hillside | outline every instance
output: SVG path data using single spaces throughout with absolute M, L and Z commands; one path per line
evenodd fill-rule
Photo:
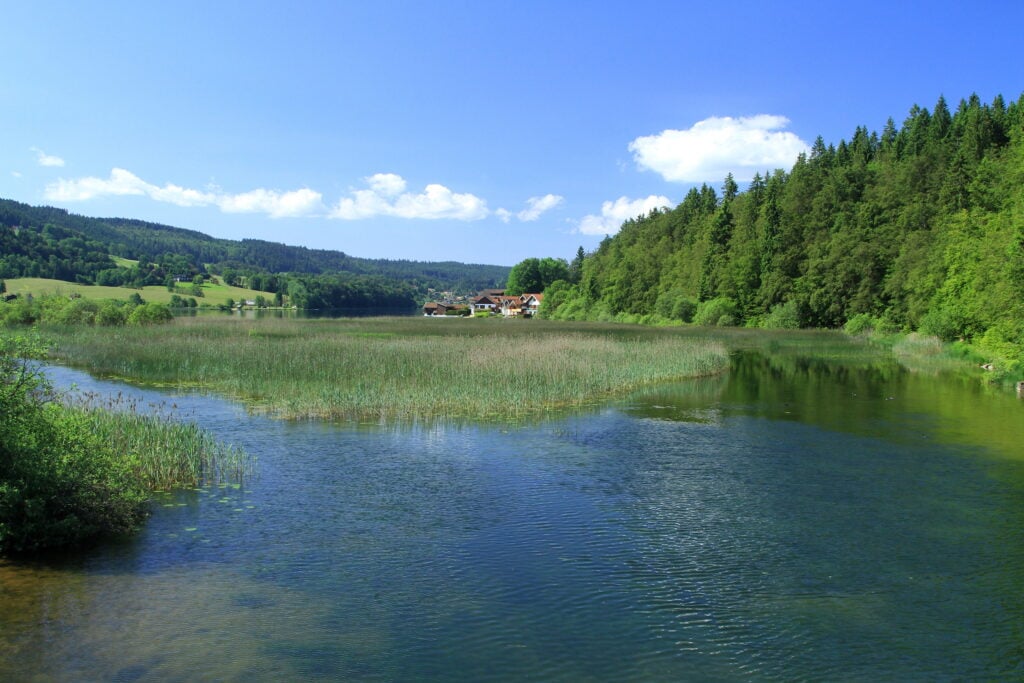
M 503 284 L 510 268 L 490 265 L 359 258 L 337 251 L 312 249 L 258 240 L 230 240 L 214 238 L 200 232 L 124 218 L 99 219 L 76 215 L 54 207 L 38 207 L 0 198 L 0 278 L 43 277 L 87 284 L 141 286 L 163 284 L 167 278 L 219 274 L 230 284 L 246 285 L 265 291 L 280 291 L 279 275 L 302 276 L 323 276 L 348 283 L 362 282 L 370 277 L 376 288 L 389 281 L 418 294 L 429 288 L 467 292 Z M 139 262 L 137 266 L 126 265 L 123 259 Z
M 792 168 L 756 176 L 743 193 L 729 176 L 719 193 L 707 186 L 691 190 L 679 205 L 635 218 L 586 257 L 578 283 L 559 282 L 546 291 L 546 316 L 564 319 L 602 319 L 653 322 L 678 321 L 774 327 L 880 328 L 923 331 L 946 340 L 965 339 L 1000 357 L 1019 356 L 1024 346 L 1024 96 L 1007 106 L 1001 97 L 986 105 L 973 95 L 951 112 L 941 97 L 932 111 L 915 105 L 900 128 L 890 118 L 880 134 L 858 126 L 851 139 L 827 146 L 819 136 L 810 154 L 801 156 Z

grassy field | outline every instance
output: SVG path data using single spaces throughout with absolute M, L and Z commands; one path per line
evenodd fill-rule
M 432 320 L 425 318 L 385 318 L 329 320 L 257 320 L 182 318 L 157 330 L 80 328 L 46 331 L 56 342 L 56 359 L 104 375 L 157 384 L 202 386 L 249 402 L 255 409 L 290 419 L 316 418 L 369 420 L 456 417 L 517 420 L 558 408 L 590 404 L 651 384 L 723 372 L 728 362 L 725 344 L 713 339 L 633 326 L 490 320 Z
M 12 294 L 40 296 L 47 295 L 70 295 L 74 293 L 88 299 L 117 299 L 126 300 L 134 293 L 140 294 L 145 301 L 168 304 L 174 294 L 164 286 L 147 286 L 140 290 L 122 287 L 110 287 L 78 284 L 57 280 L 38 278 L 18 278 L 5 280 L 8 293 Z M 244 300 L 254 300 L 258 295 L 272 301 L 274 297 L 273 293 L 264 292 L 219 284 L 205 283 L 203 287 L 203 297 L 196 298 L 198 305 L 216 307 L 226 303 L 230 299 L 237 303 Z M 190 284 L 184 284 L 177 296 L 190 297 Z

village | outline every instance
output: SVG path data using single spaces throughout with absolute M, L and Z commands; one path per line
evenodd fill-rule
M 518 295 L 507 295 L 503 289 L 484 289 L 475 296 L 461 299 L 448 298 L 440 302 L 429 302 L 423 308 L 424 315 L 428 317 L 459 317 L 500 315 L 504 317 L 520 317 L 529 318 L 536 314 L 543 299 L 543 293 L 525 293 Z

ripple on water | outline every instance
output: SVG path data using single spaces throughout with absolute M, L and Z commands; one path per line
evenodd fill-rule
M 245 487 L 170 493 L 138 538 L 60 568 L 0 564 L 0 679 L 17 680 L 28 672 L 56 680 L 539 680 L 562 681 L 1020 679 L 1021 551 L 1020 473 L 1007 464 L 998 478 L 976 458 L 922 439 L 910 444 L 710 405 L 632 415 L 612 410 L 555 424 L 498 430 L 469 427 L 355 430 L 318 423 L 274 423 L 205 396 L 179 400 L 257 455 L 262 473 Z

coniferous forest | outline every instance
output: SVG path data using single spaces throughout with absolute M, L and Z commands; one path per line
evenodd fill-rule
M 585 258 L 579 278 L 549 286 L 543 311 L 550 318 L 644 322 L 695 321 L 703 324 L 919 331 L 948 340 L 964 339 L 1005 358 L 1019 357 L 1024 346 L 1024 96 L 1008 105 L 998 96 L 988 105 L 973 95 L 952 109 L 941 96 L 932 110 L 914 105 L 900 127 L 890 118 L 880 133 L 858 126 L 850 139 L 827 145 L 819 136 L 809 154 L 801 155 L 791 169 L 757 174 L 743 192 L 730 175 L 719 190 L 706 185 L 690 190 L 681 204 L 632 219 Z

